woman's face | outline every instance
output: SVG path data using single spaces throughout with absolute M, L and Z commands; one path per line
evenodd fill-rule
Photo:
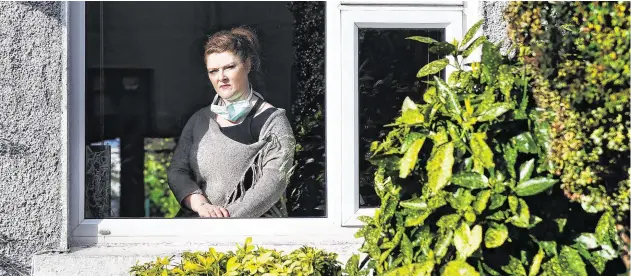
M 213 53 L 207 56 L 207 64 L 206 62 L 208 76 L 215 90 L 222 99 L 229 101 L 237 100 L 243 95 L 247 95 L 249 65 L 241 60 L 238 56 L 229 51 L 218 53 Z

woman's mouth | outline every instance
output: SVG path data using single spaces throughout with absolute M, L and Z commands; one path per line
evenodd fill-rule
M 220 88 L 222 89 L 226 89 L 231 87 L 231 85 L 227 84 L 223 85 L 221 85 Z

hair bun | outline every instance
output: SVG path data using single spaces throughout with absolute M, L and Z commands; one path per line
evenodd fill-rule
M 260 47 L 259 44 L 256 34 L 250 29 L 246 27 L 242 26 L 240 27 L 236 27 L 230 30 L 230 34 L 231 33 L 236 36 L 245 38 L 248 42 L 249 46 L 254 53 L 259 54 Z

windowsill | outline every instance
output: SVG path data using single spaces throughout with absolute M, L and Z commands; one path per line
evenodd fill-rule
M 184 243 L 175 242 L 170 244 L 161 243 L 154 238 L 148 239 L 146 243 L 113 243 L 101 244 L 84 247 L 71 247 L 69 253 L 49 253 L 32 256 L 32 275 L 129 275 L 128 270 L 137 262 L 141 263 L 152 261 L 157 257 L 177 256 L 184 251 L 207 251 L 210 246 L 221 252 L 236 251 L 236 243 L 243 244 L 246 237 L 221 237 L 221 240 L 199 243 L 188 242 Z M 282 251 L 288 253 L 305 245 L 339 254 L 338 260 L 343 263 L 354 254 L 358 253 L 362 240 L 346 236 L 329 236 L 297 235 L 295 236 L 285 236 L 273 237 L 257 236 L 253 237 L 253 244 Z M 138 236 L 133 239 L 138 240 Z

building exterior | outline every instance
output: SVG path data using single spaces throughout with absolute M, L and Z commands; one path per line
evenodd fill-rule
M 355 217 L 362 214 L 370 214 L 370 209 L 358 208 L 357 188 L 340 183 L 356 182 L 356 175 L 344 173 L 348 165 L 356 162 L 350 149 L 355 141 L 344 131 L 354 123 L 346 119 L 354 98 L 347 88 L 354 89 L 347 81 L 355 69 L 351 65 L 357 63 L 352 58 L 356 39 L 348 35 L 356 25 L 362 28 L 391 28 L 404 25 L 447 29 L 446 36 L 461 37 L 465 29 L 480 19 L 485 19 L 483 31 L 492 41 L 503 41 L 505 33 L 501 10 L 507 3 L 468 1 L 366 1 L 344 0 L 326 2 L 326 17 L 327 157 L 327 216 L 323 218 L 304 218 L 205 221 L 173 219 L 84 219 L 82 209 L 84 203 L 81 194 L 84 181 L 83 124 L 85 120 L 84 95 L 86 84 L 86 64 L 95 58 L 83 54 L 89 46 L 85 2 L 0 2 L 0 275 L 126 275 L 130 265 L 163 256 L 173 255 L 185 250 L 206 250 L 210 245 L 222 250 L 229 250 L 250 235 L 256 244 L 287 250 L 307 244 L 338 253 L 344 261 L 362 245 L 353 235 L 360 223 Z

